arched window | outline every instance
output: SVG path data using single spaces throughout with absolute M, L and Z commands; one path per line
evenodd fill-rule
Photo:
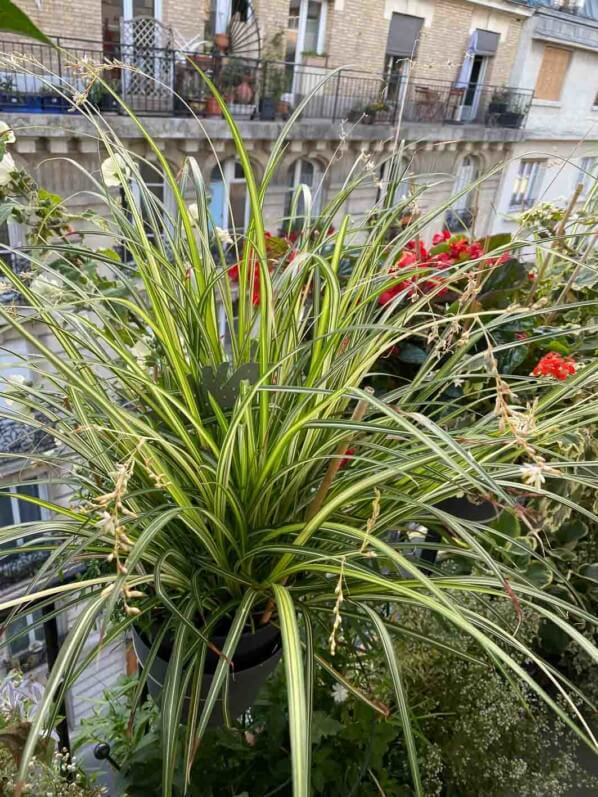
M 241 164 L 232 157 L 212 169 L 210 180 L 210 211 L 213 224 L 224 229 L 239 232 L 244 231 L 247 225 L 249 216 L 249 201 L 245 177 Z
M 447 211 L 445 219 L 445 225 L 448 230 L 456 233 L 469 231 L 473 226 L 475 218 L 475 209 L 477 190 L 473 189 L 466 192 L 456 198 L 452 206 Z M 466 155 L 461 161 L 457 170 L 452 192 L 456 194 L 466 190 L 479 176 L 480 170 L 478 157 Z
M 453 193 L 458 193 L 464 190 L 469 185 L 478 178 L 480 172 L 478 159 L 474 156 L 470 155 L 466 155 L 461 161 L 457 171 L 453 189 Z M 458 212 L 472 209 L 475 197 L 475 190 L 466 193 L 459 197 L 452 206 L 454 211 Z
M 287 179 L 288 190 L 285 211 L 287 217 L 291 214 L 292 201 L 295 193 L 300 185 L 305 185 L 310 189 L 311 195 L 311 217 L 319 215 L 321 204 L 321 172 L 318 166 L 314 162 L 304 159 L 299 159 L 289 167 Z M 295 211 L 297 216 L 303 216 L 305 212 L 305 199 L 302 192 L 298 198 Z

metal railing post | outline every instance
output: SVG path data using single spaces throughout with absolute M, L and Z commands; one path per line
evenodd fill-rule
M 63 75 L 62 74 L 62 61 L 61 50 L 60 37 L 56 37 L 57 52 L 58 66 L 58 73 L 60 84 L 62 84 Z
M 337 115 L 338 105 L 338 101 L 340 86 L 340 81 L 342 77 L 342 70 L 336 75 L 336 82 L 334 102 L 333 109 L 332 117 L 332 121 L 336 121 Z
M 45 618 L 43 626 L 47 656 L 47 661 L 48 671 L 51 673 L 57 659 L 60 648 L 60 643 L 56 616 L 51 616 L 55 609 L 54 603 L 42 608 L 42 614 Z M 70 742 L 65 700 L 63 699 L 59 707 L 59 713 L 62 718 L 56 727 L 56 731 L 59 738 L 60 748 L 70 751 Z

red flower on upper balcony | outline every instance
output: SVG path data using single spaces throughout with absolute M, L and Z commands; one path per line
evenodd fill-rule
M 537 377 L 542 376 L 550 376 L 562 381 L 566 380 L 569 376 L 576 373 L 576 365 L 575 360 L 571 357 L 564 357 L 560 354 L 556 352 L 550 352 L 541 358 L 532 371 L 532 375 Z

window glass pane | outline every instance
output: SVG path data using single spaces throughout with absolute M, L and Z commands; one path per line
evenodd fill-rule
M 155 16 L 154 11 L 154 0 L 133 0 L 132 7 L 133 5 L 133 17 L 140 16 L 148 16 L 152 17 Z
M 0 244 L 2 245 L 0 248 L 0 256 L 6 263 L 11 264 L 13 260 L 13 253 L 4 249 L 4 247 L 11 247 L 11 243 L 8 225 L 8 221 L 0 222 Z
M 578 175 L 578 181 L 583 187 L 582 192 L 582 196 L 584 195 L 593 188 L 596 178 L 596 158 L 591 156 L 587 156 L 581 159 L 579 174 Z
M 19 511 L 21 522 L 29 522 L 41 520 L 41 508 L 35 504 L 30 503 L 26 501 L 19 501 Z M 34 497 L 39 497 L 39 488 L 35 485 L 25 485 L 18 487 L 17 492 Z
M 29 634 L 25 633 L 18 636 L 18 638 L 11 640 L 8 645 L 10 653 L 14 656 L 27 651 L 30 645 L 29 640 Z M 6 634 L 9 639 L 15 634 L 20 633 L 25 631 L 27 627 L 27 617 L 23 614 L 9 624 L 7 628 Z
M 244 172 L 241 164 L 237 161 L 238 162 L 235 162 L 234 174 L 234 178 L 237 179 L 244 179 Z
M 303 50 L 306 52 L 317 52 L 319 32 L 321 8 L 321 3 L 314 0 L 310 0 L 308 4 L 308 9 Z
M 7 496 L 0 496 L 0 527 L 12 525 L 15 521 L 13 516 L 12 505 L 11 499 Z
M 244 230 L 245 226 L 246 189 L 245 182 L 233 182 L 230 186 L 230 203 L 231 227 L 233 227 L 238 231 Z
M 300 168 L 300 182 L 310 187 L 314 187 L 314 177 L 315 169 L 313 163 L 306 160 L 302 160 Z

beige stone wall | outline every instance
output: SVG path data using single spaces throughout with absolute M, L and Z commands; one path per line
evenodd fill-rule
M 518 47 L 524 20 L 517 18 L 511 18 L 506 32 L 501 38 L 497 53 L 493 61 L 491 71 L 487 78 L 486 82 L 496 85 L 508 84 Z
M 483 8 L 462 0 L 438 0 L 434 4 L 433 15 L 430 26 L 423 26 L 414 67 L 414 75 L 418 78 L 423 79 L 452 81 L 456 79 L 463 61 L 471 33 L 476 28 L 490 30 L 501 34 L 496 55 L 492 60 L 484 82 L 498 84 L 508 81 L 521 32 L 522 20 L 509 14 Z
M 16 5 L 26 13 L 45 34 L 56 36 L 78 39 L 100 41 L 102 37 L 102 23 L 101 0 L 43 0 L 39 5 L 33 0 L 15 0 Z M 65 41 L 65 47 L 70 45 Z M 78 42 L 75 46 L 81 46 Z
M 272 48 L 272 38 L 281 30 L 286 32 L 288 20 L 289 4 L 289 0 L 254 0 L 255 11 L 260 30 L 262 42 L 262 53 Z M 282 52 L 277 55 L 282 57 Z
M 208 38 L 209 0 L 163 0 L 162 7 L 162 21 L 175 30 L 179 38 L 188 42 L 197 35 Z M 183 42 L 177 42 L 181 47 Z
M 341 9 L 331 2 L 328 15 L 327 34 L 327 43 L 328 65 L 334 67 L 349 65 L 362 70 L 378 72 L 383 71 L 386 44 L 388 35 L 389 20 L 384 17 L 384 0 L 344 0 Z

